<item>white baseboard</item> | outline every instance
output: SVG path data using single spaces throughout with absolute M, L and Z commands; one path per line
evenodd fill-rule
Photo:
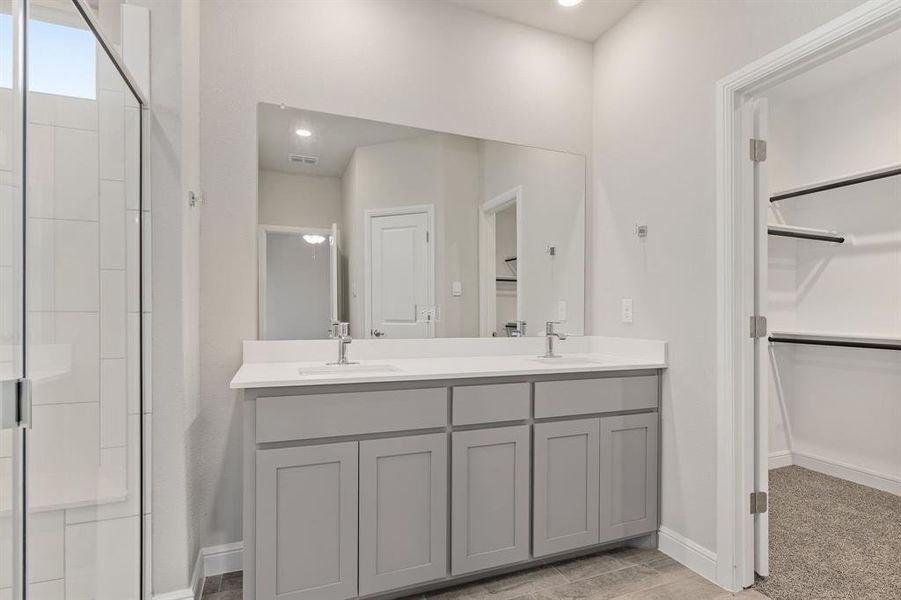
M 901 496 L 901 478 L 891 475 L 877 472 L 814 455 L 809 453 L 796 450 L 792 452 L 793 464 L 828 475 L 832 476 Z
M 152 596 L 152 600 L 195 600 L 197 597 L 192 589 L 186 587 L 186 589 L 174 591 Z
M 717 558 L 716 553 L 677 533 L 661 525 L 658 531 L 658 549 L 665 554 L 711 581 L 716 583 L 716 568 Z
M 203 583 L 206 577 L 242 570 L 243 566 L 243 542 L 236 542 L 230 544 L 201 548 L 196 559 L 191 580 L 191 590 L 185 590 L 194 594 L 186 597 L 191 599 L 200 598 Z M 161 599 L 164 600 L 183 600 L 180 596 Z M 162 597 L 154 597 L 154 600 L 160 600 Z
M 783 451 L 773 452 L 769 454 L 769 467 L 768 465 L 769 470 L 790 466 L 794 464 L 792 452 L 787 450 Z

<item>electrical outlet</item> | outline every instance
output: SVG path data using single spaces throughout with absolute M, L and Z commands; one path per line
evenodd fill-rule
M 633 323 L 633 299 L 622 299 L 621 306 L 621 321 L 624 323 Z

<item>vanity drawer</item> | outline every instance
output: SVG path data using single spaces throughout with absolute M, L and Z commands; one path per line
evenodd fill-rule
M 433 428 L 447 426 L 447 388 L 428 388 L 421 389 L 315 394 L 258 398 L 256 405 L 256 442 L 260 443 Z
M 528 382 L 518 383 L 463 386 L 453 387 L 453 425 L 463 425 L 521 420 L 529 419 L 529 413 L 530 387 Z
M 589 379 L 535 382 L 535 418 L 542 418 L 632 410 L 653 409 L 658 407 L 658 384 L 656 375 L 643 376 Z

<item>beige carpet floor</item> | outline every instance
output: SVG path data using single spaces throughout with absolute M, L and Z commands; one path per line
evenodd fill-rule
M 756 589 L 774 600 L 901 600 L 901 497 L 794 466 L 770 470 L 770 576 L 757 582 Z

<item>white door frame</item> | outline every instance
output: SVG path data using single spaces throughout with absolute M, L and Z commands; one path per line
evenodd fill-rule
M 744 104 L 766 89 L 799 74 L 901 26 L 901 0 L 870 0 L 719 81 L 717 85 L 717 329 L 717 554 L 716 579 L 718 584 L 735 592 L 748 584 L 748 571 L 753 577 L 754 555 L 753 520 L 750 516 L 750 490 L 747 481 L 753 482 L 754 423 L 753 412 L 753 348 L 749 343 L 749 306 L 753 306 L 753 244 L 747 244 L 754 232 L 753 215 L 743 208 L 753 182 L 742 176 L 743 161 L 748 160 L 749 142 L 740 135 L 741 115 Z
M 383 216 L 393 216 L 423 213 L 427 214 L 429 239 L 427 244 L 428 254 L 427 258 L 428 272 L 428 301 L 430 305 L 435 306 L 435 227 L 434 204 L 423 204 L 388 208 L 368 209 L 364 211 L 364 288 L 363 295 L 364 329 L 361 337 L 370 338 L 372 328 L 371 303 L 371 226 L 373 218 Z M 434 337 L 436 328 L 435 323 L 428 323 L 427 337 Z
M 516 285 L 516 320 L 523 320 L 523 280 L 519 262 L 522 257 L 523 205 L 523 187 L 519 185 L 485 202 L 480 206 L 479 217 L 479 246 L 478 259 L 479 263 L 480 297 L 480 336 L 486 337 L 497 331 L 496 312 L 496 213 L 515 205 L 516 209 L 516 228 L 517 232 L 516 243 L 517 262 Z
M 258 234 L 258 326 L 257 339 L 262 339 L 266 329 L 266 310 L 267 258 L 267 243 L 266 239 L 268 233 L 291 233 L 299 235 L 310 234 L 324 235 L 327 241 L 332 234 L 332 229 L 288 226 L 265 224 L 259 224 L 257 230 Z M 328 244 L 322 247 L 328 248 Z

